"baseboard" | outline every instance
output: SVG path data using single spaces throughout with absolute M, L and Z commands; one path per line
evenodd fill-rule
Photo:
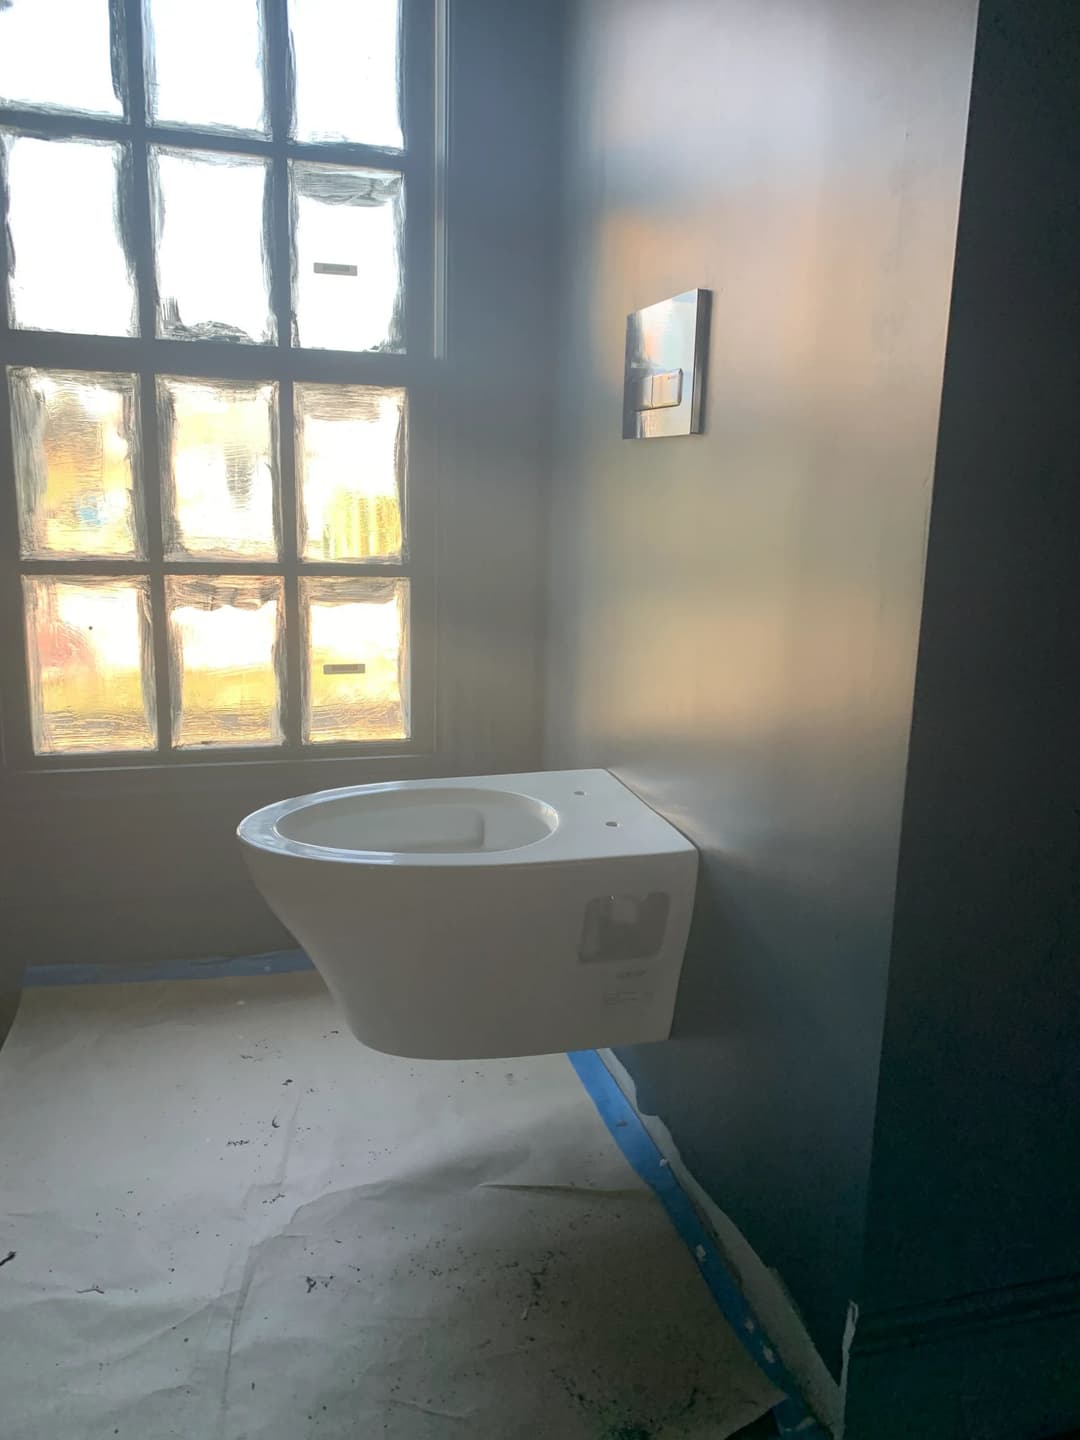
M 891 1310 L 873 1314 L 853 1312 L 845 1348 L 843 1440 L 965 1440 L 1053 1440 L 1080 1425 L 1080 1275 L 946 1300 L 937 1304 Z
M 760 1258 L 743 1235 L 688 1170 L 666 1125 L 659 1117 L 646 1114 L 638 1108 L 635 1081 L 611 1050 L 597 1052 L 663 1157 L 690 1198 L 738 1282 L 750 1309 L 760 1322 L 805 1401 L 822 1425 L 834 1434 L 839 1434 L 841 1411 L 840 1389 L 818 1352 L 779 1277 Z

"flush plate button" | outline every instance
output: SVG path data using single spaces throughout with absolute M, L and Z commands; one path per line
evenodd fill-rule
M 637 383 L 637 395 L 635 401 L 635 410 L 640 411 L 674 407 L 681 403 L 683 379 L 683 372 L 680 368 L 675 370 L 641 376 Z

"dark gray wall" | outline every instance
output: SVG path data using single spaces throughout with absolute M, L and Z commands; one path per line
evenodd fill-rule
M 900 865 L 873 1188 L 874 1226 L 887 1232 L 899 1214 L 914 1222 L 921 1264 L 912 1268 L 902 1246 L 875 1246 L 867 1274 L 867 1299 L 906 1304 L 1080 1271 L 1080 1166 L 1072 1117 L 1080 1108 L 1080 1025 L 1080 412 L 1080 117 L 1080 15 L 1042 0 L 1019 7 L 983 0 L 946 367 Z M 944 1170 L 953 1178 L 944 1215 L 931 1178 Z
M 873 1165 L 863 1306 L 853 1363 L 858 1405 L 916 1399 L 910 1377 L 874 1375 L 862 1393 L 864 1333 L 937 1347 L 946 1328 L 963 1336 L 995 1316 L 999 1334 L 992 1369 L 984 1352 L 938 1403 L 938 1436 L 1031 1437 L 1080 1424 L 1080 1169 L 1076 1127 L 1080 1100 L 1080 424 L 1080 12 L 1055 0 L 982 0 L 937 458 Z M 1028 1400 L 1023 1423 L 1017 1419 L 1018 1396 Z
M 625 1055 L 647 1107 L 667 1120 L 689 1166 L 789 1286 L 827 1360 L 837 1367 L 847 1300 L 857 1293 L 933 460 L 974 34 L 975 0 L 803 0 L 767 5 L 747 0 L 581 0 L 569 42 L 567 218 L 568 298 L 561 338 L 560 445 L 550 523 L 548 763 L 607 765 L 696 842 L 704 862 L 673 1041 Z M 625 312 L 696 285 L 715 292 L 705 435 L 637 444 L 619 439 Z

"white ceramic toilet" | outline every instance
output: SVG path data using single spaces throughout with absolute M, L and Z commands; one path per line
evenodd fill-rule
M 660 1040 L 669 1035 L 696 885 L 697 853 L 692 844 L 605 770 L 582 770 L 363 785 L 321 792 L 273 804 L 245 818 L 238 830 L 252 875 L 266 900 L 315 963 L 359 1040 L 377 1050 L 416 1058 L 477 1058 L 532 1054 Z

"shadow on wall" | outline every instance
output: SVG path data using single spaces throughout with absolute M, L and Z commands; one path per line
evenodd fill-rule
M 21 955 L 11 953 L 18 948 L 13 946 L 0 947 L 0 1046 L 2 1046 L 14 1020 L 20 1000 L 24 965 Z M 7 930 L 4 922 L 0 918 L 0 930 Z

